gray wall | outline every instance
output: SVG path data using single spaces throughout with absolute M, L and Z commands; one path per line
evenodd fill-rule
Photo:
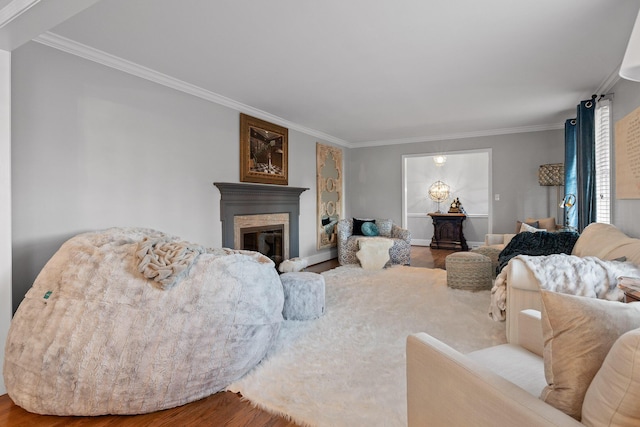
M 15 308 L 41 268 L 64 240 L 79 232 L 114 226 L 139 226 L 152 227 L 210 246 L 220 246 L 219 193 L 212 183 L 216 181 L 238 182 L 239 173 L 238 112 L 34 43 L 30 43 L 12 53 L 12 199 L 13 299 Z M 536 175 L 539 164 L 563 162 L 563 130 L 546 131 L 387 146 L 343 149 L 345 165 L 345 207 L 347 216 L 389 217 L 401 223 L 402 155 L 491 148 L 493 194 L 500 194 L 500 201 L 492 200 L 492 226 L 495 233 L 512 232 L 516 220 L 529 216 L 539 217 L 553 215 L 556 195 L 554 188 L 539 187 Z M 315 137 L 290 130 L 289 185 L 311 188 L 302 194 L 301 215 L 300 254 L 318 261 L 332 256 L 328 251 L 316 251 Z M 614 88 L 613 114 L 615 122 L 640 105 L 640 84 L 621 80 Z M 614 223 L 629 234 L 640 237 L 640 225 L 637 220 L 640 200 L 616 200 L 614 210 Z M 470 241 L 483 236 L 467 235 Z
M 158 229 L 207 246 L 221 247 L 221 226 L 219 212 L 219 193 L 213 181 L 239 182 L 239 112 L 35 43 L 29 43 L 13 52 L 12 60 L 12 197 L 13 301 L 15 309 L 45 263 L 66 239 L 80 232 L 116 226 L 140 226 Z M 330 250 L 316 251 L 316 215 L 315 154 L 317 138 L 289 130 L 289 185 L 310 188 L 301 195 L 300 236 L 300 256 L 313 256 L 316 261 L 330 258 Z
M 628 114 L 640 107 L 640 83 L 621 79 L 614 87 L 611 92 L 614 92 L 614 97 L 612 102 L 613 120 L 614 124 Z M 613 223 L 628 234 L 634 237 L 640 237 L 640 221 L 638 220 L 640 212 L 640 200 L 635 199 L 631 200 L 620 200 L 614 199 L 613 214 Z M 615 198 L 615 162 L 613 162 L 612 178 L 613 192 Z M 614 141 L 613 148 L 615 156 L 615 131 L 613 134 Z
M 367 216 L 392 218 L 397 223 L 401 222 L 402 155 L 492 148 L 492 176 L 493 194 L 500 194 L 500 201 L 491 200 L 493 233 L 513 233 L 516 221 L 529 216 L 536 217 L 556 216 L 555 206 L 556 192 L 554 187 L 542 187 L 538 185 L 537 171 L 540 164 L 564 162 L 564 130 L 550 130 L 526 133 L 477 137 L 453 140 L 351 149 L 348 164 L 350 175 L 347 185 L 347 216 Z M 471 241 L 484 241 L 484 236 L 471 229 L 465 230 L 465 237 Z

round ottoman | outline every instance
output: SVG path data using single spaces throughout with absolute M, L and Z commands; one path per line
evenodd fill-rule
M 490 258 L 492 263 L 492 277 L 495 278 L 497 269 L 499 262 L 499 254 L 501 253 L 502 249 L 489 246 L 481 246 L 474 249 L 470 252 L 481 254 L 486 256 Z
M 456 252 L 449 255 L 445 258 L 445 266 L 447 274 L 447 283 L 449 287 L 458 289 L 479 290 L 490 289 L 492 286 L 492 263 L 490 258 L 482 254 L 471 252 Z
M 280 275 L 284 293 L 284 297 L 283 318 L 289 320 L 308 320 L 318 318 L 324 313 L 325 303 L 325 284 L 324 277 L 320 274 L 309 272 L 291 272 Z

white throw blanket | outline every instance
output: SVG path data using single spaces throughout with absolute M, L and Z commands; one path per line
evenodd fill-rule
M 138 270 L 145 277 L 154 281 L 156 287 L 162 290 L 170 289 L 184 277 L 199 255 L 206 251 L 202 246 L 183 241 L 175 241 L 175 239 L 166 237 L 156 238 L 145 237 L 138 245 L 136 255 L 139 260 Z
M 623 299 L 624 294 L 617 286 L 617 278 L 621 276 L 640 277 L 640 268 L 633 263 L 602 260 L 596 257 L 581 257 L 563 254 L 555 254 L 546 256 L 535 256 L 521 255 L 514 258 L 521 259 L 533 273 L 541 288 L 552 291 L 575 295 L 618 301 Z M 496 321 L 504 321 L 506 317 L 506 303 L 507 271 L 510 267 L 510 263 L 499 274 L 491 291 L 491 303 L 489 311 L 490 317 Z

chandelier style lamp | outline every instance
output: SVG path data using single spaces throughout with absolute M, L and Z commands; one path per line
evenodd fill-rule
M 436 213 L 441 213 L 440 208 L 440 203 L 448 199 L 450 194 L 450 187 L 446 184 L 439 180 L 438 180 L 429 187 L 428 194 L 429 198 L 434 201 L 438 202 L 438 208 Z
M 433 160 L 436 166 L 439 167 L 443 166 L 446 162 L 447 158 L 446 156 L 440 154 L 433 157 Z

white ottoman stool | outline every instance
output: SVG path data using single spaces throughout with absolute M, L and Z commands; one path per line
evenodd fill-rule
M 445 258 L 445 266 L 447 274 L 447 285 L 452 288 L 474 290 L 492 289 L 492 263 L 490 258 L 482 254 L 471 252 L 456 252 L 449 255 Z
M 279 275 L 283 286 L 284 296 L 283 318 L 287 320 L 308 320 L 318 318 L 324 314 L 325 302 L 325 284 L 324 277 L 320 274 L 309 272 L 292 272 Z

